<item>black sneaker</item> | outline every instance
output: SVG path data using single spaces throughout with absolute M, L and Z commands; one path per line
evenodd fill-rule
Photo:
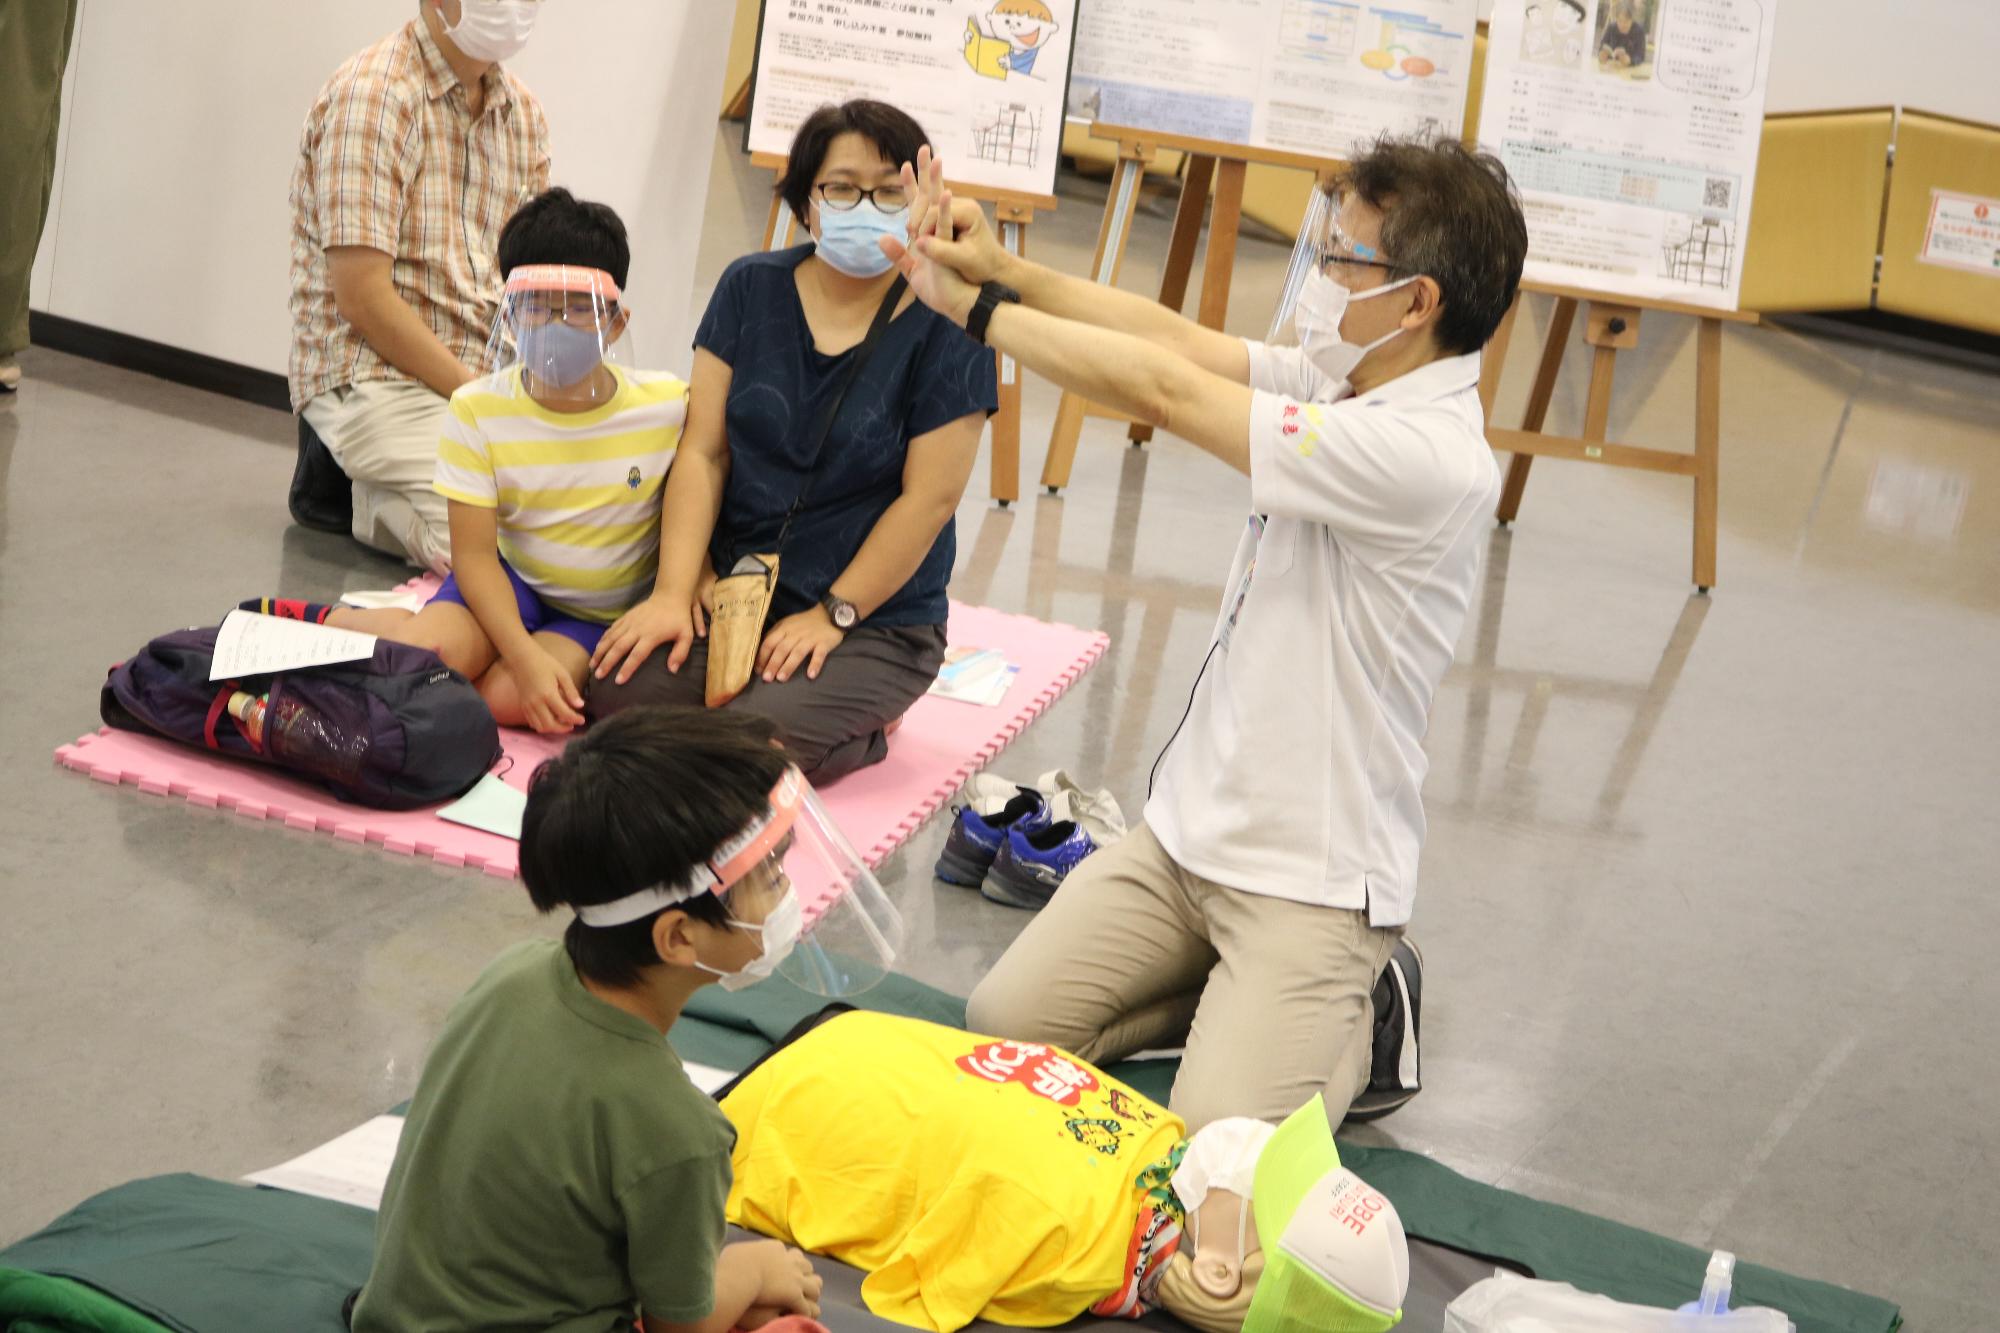
M 1367 1121 L 1385 1116 L 1404 1105 L 1421 1090 L 1419 1037 L 1423 979 L 1421 954 L 1414 942 L 1406 938 L 1398 942 L 1373 991 L 1374 1023 L 1370 1080 L 1365 1090 L 1351 1102 L 1345 1119 L 1352 1121 Z
M 289 511 L 295 522 L 309 528 L 346 535 L 351 532 L 353 520 L 351 483 L 318 435 L 301 415 L 298 419 L 298 453 L 288 498 Z

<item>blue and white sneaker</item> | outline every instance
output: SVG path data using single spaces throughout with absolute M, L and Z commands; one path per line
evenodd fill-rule
M 967 804 L 960 807 L 934 872 L 937 878 L 947 883 L 968 888 L 981 887 L 1012 830 L 1040 832 L 1052 823 L 1048 803 L 1036 789 L 1008 784 L 1003 790 L 971 788 Z
M 1034 833 L 1018 827 L 1010 831 L 980 889 L 985 899 L 1011 907 L 1034 910 L 1044 907 L 1073 869 L 1098 850 L 1099 844 L 1078 821 L 1064 819 Z

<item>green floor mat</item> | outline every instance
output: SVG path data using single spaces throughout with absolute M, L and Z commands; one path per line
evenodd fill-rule
M 34 1235 L 0 1252 L 0 1327 L 24 1333 L 143 1333 L 283 1328 L 289 1333 L 342 1333 L 340 1305 L 370 1267 L 375 1215 L 344 1204 L 182 1174 L 131 1182 L 90 1199 Z M 1474 1182 L 1416 1153 L 1342 1144 L 1343 1160 L 1395 1202 L 1413 1244 L 1413 1261 L 1449 1260 L 1446 1250 L 1481 1255 L 1618 1299 L 1668 1307 L 1697 1293 L 1708 1255 L 1662 1237 Z M 824 1002 L 775 979 L 736 995 L 706 991 L 670 1035 L 683 1058 L 724 1068 L 743 1069 Z M 1893 1333 L 1901 1321 L 1893 1303 L 1742 1263 L 1737 1270 L 1737 1300 L 1784 1309 L 1803 1333 Z M 860 999 L 866 1007 L 963 1027 L 964 1002 L 905 978 L 894 978 Z M 1178 1063 L 1170 1060 L 1108 1066 L 1106 1071 L 1164 1101 Z M 828 1310 L 825 1321 L 838 1332 L 882 1327 L 858 1302 L 859 1274 L 843 1273 L 855 1290 L 851 1309 Z M 1460 1266 L 1448 1273 L 1437 1302 L 1479 1273 L 1481 1265 Z
M 1649 1232 L 1473 1181 L 1420 1154 L 1341 1142 L 1342 1160 L 1393 1201 L 1409 1235 L 1463 1251 L 1507 1261 L 1534 1274 L 1633 1303 L 1671 1308 L 1698 1295 L 1710 1254 Z M 744 1069 L 800 1021 L 823 1008 L 827 1000 L 800 990 L 780 977 L 734 994 L 712 987 L 698 993 L 669 1037 L 682 1058 L 729 1069 Z M 1902 1322 L 1896 1304 L 1847 1289 L 1739 1262 L 1735 1281 L 1736 1305 L 1767 1305 L 1785 1311 L 1802 1333 L 1892 1333 Z M 965 1001 L 905 977 L 895 976 L 850 1002 L 860 1007 L 962 1028 L 965 1024 Z M 1104 1072 L 1164 1103 L 1179 1061 L 1153 1060 L 1109 1065 Z
M 214 1333 L 218 1330 L 284 1330 L 288 1333 L 344 1333 L 341 1304 L 370 1270 L 375 1214 L 366 1210 L 310 1197 L 184 1175 L 169 1175 L 130 1182 L 89 1199 L 36 1234 L 0 1251 L 0 1269 L 23 1270 L 78 1282 L 179 1333 Z M 75 1326 L 120 1333 L 152 1326 L 107 1320 Z
M 167 1327 L 111 1297 L 73 1280 L 14 1269 L 0 1269 L 0 1329 L 13 1333 L 168 1333 Z

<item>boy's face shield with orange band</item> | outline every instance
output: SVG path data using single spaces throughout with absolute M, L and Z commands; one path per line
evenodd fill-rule
M 610 927 L 638 920 L 706 893 L 721 896 L 735 921 L 764 935 L 765 954 L 742 974 L 752 979 L 774 973 L 813 994 L 837 998 L 860 993 L 879 983 L 891 970 L 904 942 L 904 920 L 870 869 L 846 839 L 798 769 L 789 767 L 770 793 L 769 809 L 713 852 L 681 883 L 651 887 L 612 902 L 578 907 L 577 916 L 588 927 Z
M 629 323 L 618 284 L 604 270 L 572 265 L 521 265 L 509 273 L 486 347 L 485 370 L 502 375 L 504 391 L 581 403 L 608 402 L 618 391 L 619 377 L 606 371 L 612 367 L 631 369 Z

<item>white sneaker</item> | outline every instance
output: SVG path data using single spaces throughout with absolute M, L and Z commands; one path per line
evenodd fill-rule
M 1062 769 L 1043 774 L 1034 785 L 1049 801 L 1052 817 L 1055 821 L 1072 820 L 1079 824 L 1100 849 L 1121 839 L 1127 832 L 1127 823 L 1119 804 L 1108 788 L 1084 789 Z
M 1047 772 L 1030 785 L 983 772 L 975 775 L 964 787 L 963 805 L 984 816 L 997 815 L 1022 787 L 1033 787 L 1049 805 L 1051 821 L 1071 820 L 1081 825 L 1100 848 L 1121 839 L 1129 829 L 1121 807 L 1108 789 L 1085 790 L 1062 769 Z
M 0 392 L 16 392 L 22 379 L 22 370 L 16 358 L 11 355 L 0 357 Z

